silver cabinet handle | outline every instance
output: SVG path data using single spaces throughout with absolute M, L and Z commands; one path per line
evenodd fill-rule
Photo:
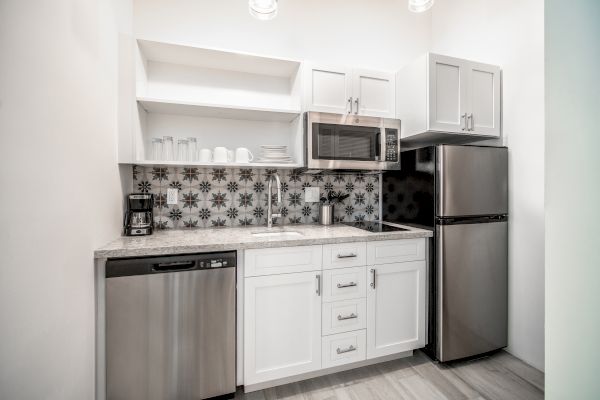
M 337 258 L 339 259 L 348 258 L 353 258 L 357 257 L 357 254 L 355 253 L 349 253 L 347 254 L 337 254 Z
M 341 354 L 349 352 L 356 351 L 357 349 L 357 347 L 350 345 L 348 348 L 344 349 L 337 348 L 336 352 L 338 353 L 336 354 Z
M 470 119 L 470 128 L 468 128 L 469 131 L 473 131 L 474 129 L 474 118 L 473 113 L 471 113 L 468 118 Z
M 317 284 L 316 293 L 319 297 L 321 294 L 321 275 L 317 273 L 316 278 Z
M 357 283 L 353 282 L 350 282 L 346 284 L 337 283 L 337 288 L 344 288 L 353 287 L 357 286 Z
M 370 285 L 374 290 L 376 287 L 376 270 L 374 269 L 370 269 L 370 273 L 372 274 L 372 281 Z
M 346 316 L 338 315 L 337 318 L 339 321 L 351 319 L 355 319 L 358 318 L 358 315 L 354 313 L 350 313 L 352 314 Z
M 359 110 L 359 98 L 356 98 L 355 101 L 356 107 L 356 111 L 353 113 L 358 114 Z
M 349 97 L 348 100 L 349 105 L 348 110 L 348 114 L 351 114 L 352 112 L 352 101 L 353 97 Z
M 461 115 L 461 120 L 464 120 L 464 127 L 462 127 L 462 130 L 463 131 L 468 130 L 467 115 L 467 113 L 463 113 L 465 114 Z M 462 123 L 461 121 L 461 127 L 462 125 Z

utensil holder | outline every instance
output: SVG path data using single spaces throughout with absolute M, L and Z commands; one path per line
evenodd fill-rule
M 334 205 L 332 204 L 321 204 L 319 208 L 319 223 L 322 225 L 333 225 Z

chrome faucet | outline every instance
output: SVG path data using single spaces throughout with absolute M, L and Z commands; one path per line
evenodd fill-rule
M 268 179 L 268 193 L 267 216 L 267 227 L 270 228 L 273 226 L 273 218 L 278 218 L 282 215 L 279 213 L 274 214 L 273 211 L 272 186 L 272 183 L 275 178 L 277 190 L 277 204 L 281 207 L 282 198 L 281 193 L 281 184 L 279 176 L 275 173 L 272 173 Z

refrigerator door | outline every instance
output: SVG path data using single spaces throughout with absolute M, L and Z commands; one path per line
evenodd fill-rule
M 508 155 L 507 148 L 500 147 L 461 146 L 442 145 L 438 147 L 437 174 L 437 198 L 436 215 L 439 217 L 458 216 L 508 214 Z
M 448 361 L 480 354 L 507 346 L 507 305 L 508 253 L 507 249 L 508 231 L 507 222 L 436 225 L 436 267 L 435 286 L 437 290 L 436 309 L 436 320 L 437 330 L 435 350 L 437 358 L 441 361 Z

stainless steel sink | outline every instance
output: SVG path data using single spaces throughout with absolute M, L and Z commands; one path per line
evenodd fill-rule
M 290 238 L 297 238 L 303 236 L 300 232 L 292 231 L 275 231 L 271 232 L 267 231 L 262 231 L 260 232 L 254 232 L 250 234 L 254 237 L 261 238 L 283 238 L 281 239 Z

